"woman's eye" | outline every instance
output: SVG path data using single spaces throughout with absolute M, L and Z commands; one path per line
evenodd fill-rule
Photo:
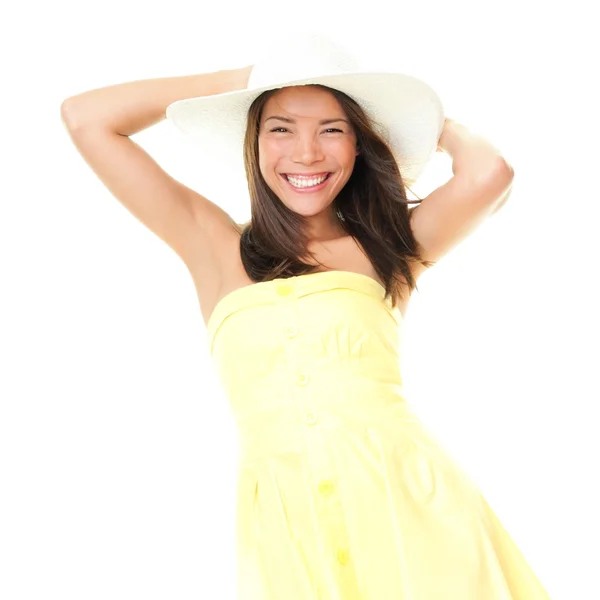
M 340 130 L 336 128 L 329 128 L 324 131 L 329 132 L 338 132 L 343 133 L 342 130 Z M 274 128 L 269 131 L 274 132 L 276 132 L 281 130 L 286 131 L 287 131 L 287 129 L 283 127 L 277 127 L 279 128 Z

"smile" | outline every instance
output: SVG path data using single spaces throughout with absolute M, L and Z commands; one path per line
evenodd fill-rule
M 329 173 L 324 176 L 305 178 L 307 177 L 295 177 L 282 174 L 282 177 L 289 187 L 295 191 L 300 193 L 304 193 L 320 191 L 326 186 L 331 174 Z

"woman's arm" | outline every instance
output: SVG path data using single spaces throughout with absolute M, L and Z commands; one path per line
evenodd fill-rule
M 176 101 L 196 97 L 205 96 L 246 89 L 252 66 L 185 76 L 140 80 L 113 85 L 89 91 L 67 98 L 61 106 L 62 119 L 71 131 L 86 127 L 100 128 L 125 136 L 130 136 L 147 128 L 166 118 L 165 113 L 167 106 Z
M 452 170 L 454 175 L 459 175 L 465 179 L 475 181 L 489 177 L 490 172 L 497 170 L 499 164 L 509 165 L 498 150 L 485 138 L 470 131 L 464 126 L 452 119 L 446 119 L 443 131 L 438 142 L 438 150 L 444 151 L 452 157 Z
M 203 311 L 212 305 L 218 294 L 226 265 L 225 258 L 231 256 L 231 249 L 239 237 L 233 219 L 219 206 L 169 175 L 142 147 L 129 137 L 165 118 L 167 105 L 179 100 L 246 88 L 251 66 L 238 69 L 179 77 L 135 81 L 89 91 L 66 99 L 61 106 L 62 117 L 72 141 L 83 158 L 109 191 L 133 215 L 174 250 L 183 260 L 197 281 L 203 281 L 199 290 Z
M 489 216 L 498 210 L 499 206 L 508 198 L 514 175 L 512 167 L 508 164 L 492 144 L 451 119 L 447 119 L 438 143 L 438 150 L 445 151 L 452 157 L 452 168 L 454 175 L 449 181 L 434 190 L 418 205 L 411 212 L 411 226 L 416 240 L 421 250 L 421 258 L 428 261 L 437 262 L 468 236 Z M 426 269 L 420 264 L 415 269 L 413 274 L 415 278 Z

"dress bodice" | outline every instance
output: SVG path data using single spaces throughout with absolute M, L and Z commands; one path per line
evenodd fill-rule
M 368 275 L 347 271 L 325 271 L 252 284 L 237 289 L 223 297 L 216 305 L 207 324 L 207 335 L 211 356 L 238 423 L 242 427 L 256 418 L 275 413 L 292 415 L 300 395 L 318 391 L 321 400 L 364 415 L 365 401 L 370 401 L 369 413 L 375 418 L 384 414 L 376 409 L 379 400 L 383 409 L 401 395 L 400 355 L 402 314 L 385 295 L 384 287 Z

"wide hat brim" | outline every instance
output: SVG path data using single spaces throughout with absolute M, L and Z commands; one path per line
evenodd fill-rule
M 249 107 L 260 94 L 267 90 L 296 85 L 320 84 L 342 91 L 359 103 L 372 120 L 375 128 L 387 142 L 397 162 L 404 182 L 410 186 L 414 184 L 435 152 L 444 124 L 445 116 L 441 100 L 433 89 L 423 81 L 407 74 L 386 72 L 351 73 L 292 80 L 272 85 L 176 101 L 166 108 L 166 118 L 188 137 L 198 158 L 198 168 L 209 177 L 214 177 L 217 172 L 222 179 L 225 173 L 228 181 L 225 187 L 239 191 L 247 188 L 243 158 L 243 147 Z

